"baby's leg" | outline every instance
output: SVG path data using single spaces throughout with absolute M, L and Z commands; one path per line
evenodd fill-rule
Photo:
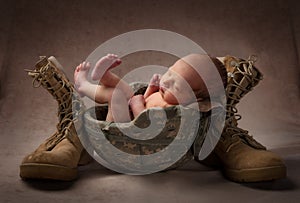
M 90 83 L 87 78 L 88 72 L 90 68 L 90 63 L 84 62 L 77 67 L 74 73 L 75 88 L 81 96 L 86 96 L 98 103 L 109 103 L 109 111 L 107 117 L 107 121 L 125 122 L 130 121 L 130 116 L 128 106 L 128 102 L 126 96 L 121 90 L 115 88 L 103 86 L 104 85 L 98 85 Z
M 116 75 L 110 72 L 109 70 L 119 65 L 121 62 L 117 55 L 112 54 L 108 54 L 100 59 L 96 64 L 94 70 L 93 68 L 92 75 L 91 75 L 93 80 L 100 80 L 101 83 L 106 86 L 109 87 L 115 88 L 117 85 L 119 89 L 121 89 L 125 94 L 127 99 L 129 99 L 133 94 L 132 88 L 125 82 L 122 80 Z
M 145 108 L 145 99 L 143 95 L 136 95 L 134 96 L 130 99 L 130 100 L 129 104 L 131 108 L 134 118 L 135 118 L 144 110 L 145 110 L 146 106 Z
M 111 75 L 109 70 L 121 64 L 121 60 L 119 59 L 117 55 L 112 54 L 108 54 L 99 60 L 98 60 L 93 70 L 92 69 L 91 78 L 94 80 L 100 80 L 101 82 L 102 83 L 107 86 L 110 86 L 111 84 L 110 79 L 111 81 Z M 108 84 L 106 84 L 104 83 L 108 82 Z
M 90 63 L 86 62 L 82 63 L 76 67 L 74 74 L 75 88 L 80 95 L 81 96 L 86 96 L 90 98 L 98 103 L 107 103 L 110 99 L 114 88 L 111 88 L 99 85 L 92 84 L 87 78 L 90 67 Z
M 108 112 L 106 120 L 108 121 L 112 121 L 120 123 L 124 122 L 128 122 L 132 119 L 131 118 L 128 105 L 128 101 L 125 95 L 121 90 L 115 89 L 110 100 L 108 104 Z

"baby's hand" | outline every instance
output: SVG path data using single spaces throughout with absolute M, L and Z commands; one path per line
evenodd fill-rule
M 154 74 L 151 79 L 149 83 L 150 86 L 159 86 L 160 81 L 161 77 L 161 75 L 159 74 Z
M 149 83 L 148 87 L 145 92 L 144 94 L 144 98 L 148 98 L 150 95 L 159 90 L 159 85 L 161 77 L 161 75 L 159 74 L 154 74 L 151 79 Z

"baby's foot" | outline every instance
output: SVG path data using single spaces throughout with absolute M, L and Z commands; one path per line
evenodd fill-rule
M 86 83 L 90 83 L 89 82 L 87 78 L 90 67 L 90 63 L 88 62 L 84 62 L 82 63 L 76 67 L 74 74 L 75 89 L 76 89 L 80 96 L 85 96 L 84 93 L 83 87 Z
M 121 59 L 119 59 L 117 55 L 111 54 L 107 54 L 107 55 L 101 58 L 96 64 L 93 70 L 92 69 L 91 78 L 94 80 L 100 80 L 100 77 L 103 76 L 106 71 L 119 65 L 120 63 L 121 65 Z

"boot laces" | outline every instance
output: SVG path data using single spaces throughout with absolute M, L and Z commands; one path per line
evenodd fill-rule
M 226 134 L 230 136 L 231 138 L 238 137 L 248 144 L 256 148 L 265 148 L 252 137 L 254 136 L 249 135 L 247 130 L 242 129 L 236 126 L 238 122 L 242 117 L 238 112 L 236 105 L 244 95 L 251 91 L 254 86 L 258 83 L 261 78 L 256 78 L 253 72 L 254 67 L 253 66 L 257 59 L 257 57 L 252 55 L 245 61 L 240 61 L 235 64 L 235 71 L 229 74 L 232 82 L 227 85 L 227 89 L 226 94 L 228 100 L 227 101 L 226 110 L 227 108 L 226 115 L 226 119 L 225 124 L 226 128 L 225 130 Z M 242 79 L 247 81 L 249 85 L 243 87 L 237 79 L 235 79 L 239 77 L 235 77 L 237 74 L 242 77 Z M 227 150 L 228 151 L 235 145 L 239 142 L 233 142 L 234 139 L 230 139 L 231 142 Z M 222 136 L 221 135 L 221 139 L 228 140 Z M 240 94 L 235 93 L 240 91 Z
M 29 76 L 33 77 L 32 86 L 35 88 L 42 86 L 51 94 L 58 103 L 58 110 L 57 115 L 59 119 L 59 122 L 56 127 L 57 131 L 49 138 L 48 138 L 46 142 L 47 150 L 50 150 L 64 139 L 68 137 L 71 128 L 75 119 L 78 119 L 78 117 L 81 113 L 80 108 L 76 108 L 84 105 L 83 104 L 78 95 L 73 86 L 66 78 L 61 75 L 61 73 L 48 62 L 35 70 L 31 70 L 25 69 L 28 73 Z M 48 82 L 50 81 L 55 81 L 54 84 Z M 65 89 L 67 90 L 62 93 L 61 91 Z M 76 107 L 73 110 L 72 107 L 72 106 Z M 73 140 L 69 139 L 71 142 Z

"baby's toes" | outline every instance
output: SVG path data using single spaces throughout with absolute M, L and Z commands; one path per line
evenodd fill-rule
M 85 70 L 89 70 L 91 66 L 90 62 L 86 62 L 85 67 L 84 66 Z
M 85 61 L 82 63 L 81 71 L 82 69 L 84 71 L 89 69 L 90 65 L 90 63 Z
M 118 58 L 118 55 L 114 54 L 111 55 L 116 59 Z
M 110 60 L 115 60 L 119 57 L 117 55 L 113 54 L 109 54 L 108 57 Z
M 117 58 L 114 63 L 114 64 L 118 65 L 121 64 L 122 60 L 121 62 L 121 59 Z
M 83 68 L 84 63 L 81 63 L 78 67 L 78 71 L 81 71 Z
M 113 54 L 108 54 L 107 57 L 109 59 L 113 59 L 114 58 Z

